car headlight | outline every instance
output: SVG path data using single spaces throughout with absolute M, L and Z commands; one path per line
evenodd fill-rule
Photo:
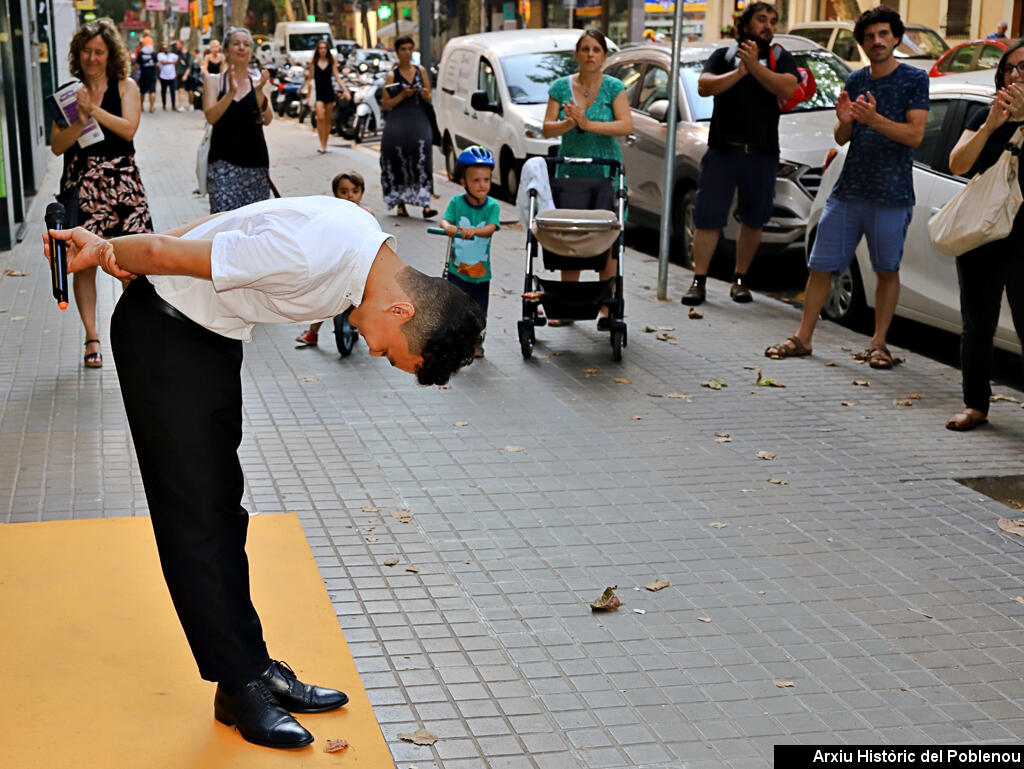
M 794 180 L 798 177 L 803 170 L 805 166 L 787 161 L 780 161 L 776 176 L 779 178 Z
M 529 120 L 524 122 L 525 128 L 525 134 L 527 138 L 534 139 L 541 139 L 545 138 L 543 134 L 543 125 L 538 122 Z

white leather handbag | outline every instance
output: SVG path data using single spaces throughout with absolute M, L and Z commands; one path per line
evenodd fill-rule
M 930 237 L 937 250 L 949 256 L 956 257 L 982 245 L 1007 237 L 1011 232 L 1015 218 L 1024 200 L 1018 179 L 1021 147 L 1024 142 L 1024 125 L 1017 130 L 996 162 L 982 173 L 977 175 L 929 220 L 928 226 Z

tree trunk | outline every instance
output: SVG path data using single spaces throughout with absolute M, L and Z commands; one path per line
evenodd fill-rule
M 364 33 L 365 41 L 365 48 L 372 48 L 373 46 L 370 36 L 369 25 L 369 4 L 368 0 L 359 0 L 359 8 L 361 16 L 361 21 Z
M 248 11 L 249 0 L 231 0 L 231 25 L 234 27 L 246 27 L 245 23 Z

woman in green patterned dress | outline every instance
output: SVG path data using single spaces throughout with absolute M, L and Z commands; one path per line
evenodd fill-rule
M 579 37 L 574 54 L 579 73 L 555 80 L 550 87 L 543 132 L 546 137 L 562 137 L 558 157 L 584 157 L 623 161 L 617 137 L 629 135 L 632 130 L 632 118 L 625 87 L 619 79 L 601 73 L 609 51 L 605 36 L 597 30 L 588 29 Z M 607 175 L 607 167 L 561 166 L 557 176 L 576 176 Z M 615 275 L 615 266 L 610 257 L 600 273 L 600 280 L 608 280 Z M 597 326 L 602 329 L 607 326 L 608 307 L 602 307 Z M 579 271 L 562 271 L 564 281 L 579 281 Z

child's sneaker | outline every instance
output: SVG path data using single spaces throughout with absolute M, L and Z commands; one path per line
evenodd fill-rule
M 296 337 L 296 341 L 304 345 L 310 346 L 318 344 L 318 334 L 308 329 Z

